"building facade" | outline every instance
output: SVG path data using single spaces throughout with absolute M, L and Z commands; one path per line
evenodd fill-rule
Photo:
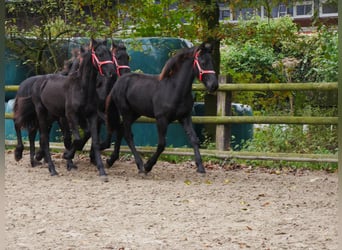
M 312 22 L 316 16 L 320 22 L 330 25 L 337 25 L 338 19 L 338 3 L 327 0 L 310 0 L 306 1 L 299 1 L 293 4 L 280 4 L 272 9 L 268 14 L 265 7 L 253 8 L 231 9 L 227 3 L 220 3 L 220 21 L 227 22 L 235 22 L 241 19 L 247 20 L 253 16 L 257 15 L 263 18 L 277 18 L 285 16 L 289 16 L 293 18 L 294 22 L 298 24 L 302 27 L 308 27 L 312 26 Z

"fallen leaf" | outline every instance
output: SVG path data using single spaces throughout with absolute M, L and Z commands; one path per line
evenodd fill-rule
M 210 185 L 212 184 L 212 181 L 208 180 L 207 181 L 206 179 L 205 184 Z
M 191 181 L 190 180 L 186 180 L 183 182 L 187 185 L 190 185 L 191 183 Z

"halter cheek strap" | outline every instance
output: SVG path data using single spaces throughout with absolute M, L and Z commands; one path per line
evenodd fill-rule
M 92 49 L 92 61 L 93 65 L 98 67 L 98 69 L 99 73 L 103 76 L 104 75 L 102 70 L 102 66 L 106 64 L 113 64 L 113 61 L 109 60 L 103 61 L 99 61 L 99 60 L 93 48 Z
M 129 69 L 131 68 L 127 65 L 119 65 L 115 55 L 115 53 L 113 53 L 112 58 L 113 56 L 113 61 L 116 67 L 116 72 L 119 77 L 121 76 L 120 71 L 122 69 Z
M 203 75 L 204 74 L 215 74 L 217 73 L 213 70 L 203 70 L 200 65 L 199 62 L 198 58 L 200 51 L 197 51 L 194 58 L 194 67 L 198 67 L 197 68 L 199 72 L 199 76 L 198 77 L 200 81 L 202 81 Z

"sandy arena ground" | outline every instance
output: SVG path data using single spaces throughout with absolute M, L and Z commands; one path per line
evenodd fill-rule
M 53 154 L 59 176 L 51 177 L 45 164 L 31 169 L 27 152 L 19 163 L 15 161 L 12 150 L 7 150 L 6 155 L 5 193 L 6 197 L 6 249 L 16 250 L 23 249 L 41 250 L 54 249 L 72 250 L 81 249 L 114 249 L 119 250 L 138 249 L 171 249 L 285 249 L 294 250 L 298 249 L 327 250 L 337 249 L 337 192 L 338 180 L 337 173 L 327 173 L 323 171 L 290 170 L 276 171 L 263 168 L 253 168 L 237 166 L 220 166 L 207 164 L 207 174 L 203 176 L 196 173 L 193 163 L 174 164 L 159 162 L 148 176 L 140 176 L 132 160 L 118 162 L 111 168 L 106 170 L 109 176 L 109 182 L 101 182 L 96 169 L 85 155 L 77 155 L 75 161 L 78 166 L 78 170 L 68 172 L 60 153 Z

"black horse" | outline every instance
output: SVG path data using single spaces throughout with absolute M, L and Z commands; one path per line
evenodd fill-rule
M 18 161 L 22 158 L 22 154 L 24 149 L 22 138 L 21 129 L 26 129 L 28 133 L 30 152 L 30 161 L 32 168 L 40 164 L 40 160 L 44 157 L 44 152 L 40 149 L 36 155 L 35 150 L 35 138 L 39 127 L 36 113 L 32 102 L 23 102 L 28 106 L 23 107 L 22 99 L 31 96 L 32 92 L 32 87 L 37 81 L 41 81 L 49 75 L 37 75 L 28 78 L 21 82 L 15 98 L 13 113 L 14 115 L 13 122 L 14 120 L 14 126 L 16 131 L 17 143 L 15 150 L 15 160 Z M 67 128 L 68 125 L 66 119 L 58 119 L 59 126 L 63 131 L 64 144 L 66 148 L 70 148 L 71 144 L 71 136 Z M 73 71 L 71 64 L 79 60 L 79 57 L 73 57 L 72 59 L 68 60 L 68 64 L 60 74 L 67 75 Z M 71 161 L 67 162 L 68 169 L 75 167 Z M 54 119 L 51 116 L 51 120 L 50 129 Z
M 105 110 L 105 104 L 106 98 L 111 90 L 117 79 L 119 77 L 122 75 L 130 72 L 129 61 L 129 56 L 127 52 L 126 46 L 121 42 L 117 44 L 112 40 L 112 45 L 111 49 L 113 56 L 113 61 L 116 69 L 116 73 L 111 78 L 107 78 L 99 74 L 97 78 L 97 89 L 98 101 L 99 129 L 103 124 L 104 126 L 106 121 Z M 102 142 L 100 146 L 101 150 L 105 149 L 110 147 L 112 137 L 112 133 L 108 133 L 106 139 Z
M 41 149 L 35 154 L 35 139 L 38 128 L 38 121 L 34 106 L 32 102 L 23 101 L 22 99 L 31 96 L 33 84 L 38 81 L 43 81 L 52 75 L 40 75 L 27 78 L 21 83 L 17 93 L 14 108 L 14 122 L 17 135 L 17 145 L 15 151 L 15 158 L 18 162 L 22 158 L 22 154 L 24 147 L 21 134 L 21 128 L 27 129 L 29 134 L 31 167 L 41 164 L 39 161 L 44 157 L 44 151 Z M 99 126 L 105 122 L 104 115 L 104 105 L 105 99 L 117 78 L 120 75 L 130 71 L 128 64 L 129 58 L 124 44 L 120 43 L 117 46 L 113 40 L 111 48 L 113 59 L 116 69 L 116 73 L 110 78 L 98 74 L 98 77 L 96 85 L 96 90 L 99 102 L 99 108 L 98 110 L 100 119 L 99 120 Z M 71 59 L 73 60 L 68 60 L 69 63 L 67 68 L 59 74 L 66 75 L 73 75 L 79 68 L 80 64 L 83 59 L 83 55 L 86 51 L 86 47 L 80 46 L 80 52 Z M 71 135 L 67 121 L 65 117 L 59 117 L 58 122 L 63 134 L 65 149 L 71 149 Z M 71 159 L 67 159 L 67 169 L 70 170 L 76 168 Z M 102 144 L 103 149 L 109 147 L 112 135 L 109 135 L 106 141 Z M 52 123 L 57 117 L 50 116 L 50 128 Z M 87 133 L 88 136 L 84 138 L 84 145 L 90 137 L 90 133 Z M 93 158 L 93 152 L 90 157 Z
M 17 143 L 14 156 L 16 161 L 22 160 L 22 155 L 24 148 L 21 131 L 22 129 L 26 129 L 28 132 L 30 155 L 30 162 L 32 167 L 34 167 L 41 164 L 40 161 L 44 156 L 44 152 L 41 147 L 37 153 L 35 151 L 35 139 L 39 126 L 37 117 L 34 105 L 32 101 L 27 101 L 26 99 L 31 97 L 32 93 L 32 88 L 35 83 L 40 81 L 44 81 L 50 74 L 45 75 L 38 75 L 30 77 L 21 82 L 18 89 L 15 100 L 13 112 L 14 116 L 13 120 L 15 129 L 16 131 Z M 78 70 L 79 65 L 81 58 L 81 53 L 85 52 L 86 48 L 82 46 L 78 49 L 73 51 L 72 59 L 71 58 L 65 62 L 63 70 L 59 74 L 66 76 L 73 73 Z M 57 120 L 63 134 L 63 140 L 65 148 L 69 149 L 71 146 L 71 136 L 66 118 L 62 117 Z M 76 167 L 71 160 L 67 160 L 67 169 L 70 170 Z M 52 124 L 55 120 L 55 117 L 50 117 L 50 124 L 49 129 L 51 129 Z
M 98 106 L 98 132 L 100 133 L 101 126 L 105 124 L 106 120 L 105 111 L 105 104 L 106 98 L 116 81 L 118 77 L 122 75 L 130 72 L 129 61 L 129 56 L 127 52 L 126 46 L 121 42 L 117 44 L 112 40 L 112 44 L 111 51 L 113 56 L 113 60 L 116 70 L 116 74 L 113 74 L 111 78 L 106 77 L 100 74 L 97 75 L 96 89 L 98 100 L 97 102 Z M 113 135 L 113 132 L 108 132 L 107 130 L 107 135 L 104 141 L 100 142 L 100 151 L 110 147 Z M 90 131 L 86 130 L 79 146 L 79 148 L 83 148 L 86 143 L 90 137 Z M 93 148 L 91 148 L 90 153 L 90 158 L 92 163 L 96 165 Z M 71 155 L 75 153 L 76 148 L 74 147 L 74 151 L 70 151 L 69 154 Z M 120 137 L 116 137 L 116 141 L 120 140 L 121 141 Z M 115 145 L 119 145 L 119 142 L 116 142 Z
M 196 76 L 203 82 L 209 92 L 213 92 L 217 90 L 218 86 L 218 81 L 213 66 L 211 54 L 212 49 L 210 43 L 203 43 L 197 47 L 184 49 L 168 60 L 159 76 L 155 76 L 136 73 L 129 73 L 124 75 L 118 79 L 107 98 L 106 104 L 107 124 L 107 128 L 111 131 L 116 129 L 120 129 L 120 118 L 116 112 L 117 108 L 122 116 L 125 139 L 133 154 L 140 173 L 149 172 L 156 163 L 158 158 L 165 148 L 165 137 L 168 125 L 174 120 L 178 120 L 182 125 L 187 134 L 194 149 L 197 171 L 201 173 L 205 173 L 199 149 L 199 140 L 193 128 L 191 117 L 191 113 L 193 105 L 192 88 L 192 84 Z M 134 145 L 131 127 L 135 120 L 142 115 L 156 119 L 156 123 L 158 131 L 158 143 L 157 150 L 148 161 L 144 164 Z M 110 159 L 106 160 L 109 166 L 113 165 L 118 150 L 115 150 Z M 111 117 L 114 109 L 114 118 Z
M 79 127 L 89 129 L 92 139 L 92 146 L 94 150 L 95 160 L 101 176 L 106 176 L 100 156 L 97 128 L 97 103 L 96 80 L 98 72 L 107 77 L 111 77 L 115 72 L 114 64 L 111 52 L 106 46 L 106 41 L 100 42 L 92 39 L 90 50 L 84 53 L 78 71 L 69 76 L 55 75 L 49 75 L 46 79 L 37 82 L 33 85 L 31 97 L 27 98 L 28 103 L 30 100 L 33 102 L 39 125 L 40 139 L 40 143 L 47 161 L 51 175 L 57 175 L 49 150 L 49 125 L 51 117 L 59 118 L 66 117 L 73 132 L 74 139 L 71 146 L 71 152 L 74 148 L 79 149 L 79 145 L 82 140 L 79 133 Z M 73 155 L 68 154 L 69 150 L 63 155 L 67 155 L 66 159 L 72 159 Z

